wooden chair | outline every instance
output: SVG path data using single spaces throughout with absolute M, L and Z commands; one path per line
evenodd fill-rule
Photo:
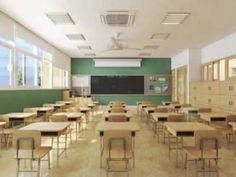
M 13 132 L 17 129 L 22 127 L 23 125 L 24 127 L 24 124 L 20 124 L 16 126 L 12 127 L 10 127 L 9 118 L 7 115 L 1 115 L 0 120 L 1 121 L 7 123 L 4 126 L 2 131 L 0 132 L 1 136 L 1 143 L 4 143 L 7 150 L 9 148 L 9 144 L 12 142 Z
M 168 108 L 161 107 L 157 107 L 154 112 L 161 113 L 167 113 L 169 111 Z
M 49 117 L 49 121 L 52 122 L 68 122 L 68 117 L 65 115 L 52 115 L 50 116 Z M 72 128 L 69 127 L 65 133 L 66 134 L 68 135 L 69 133 L 70 139 L 70 143 L 72 143 L 72 130 L 73 132 Z M 53 136 L 52 138 L 52 146 L 53 144 Z
M 132 135 L 130 131 L 105 131 L 103 137 L 103 142 L 101 152 L 101 167 L 102 165 L 102 160 L 105 159 L 107 163 L 107 173 L 112 172 L 129 172 L 129 162 L 132 158 L 133 160 L 133 164 L 134 166 L 134 161 L 135 159 L 132 141 Z M 112 163 L 114 166 L 112 166 L 110 162 L 119 162 L 123 162 L 125 163 L 124 168 L 120 169 L 115 168 L 114 169 L 115 165 L 116 164 Z
M 222 142 L 222 133 L 218 130 L 200 130 L 195 132 L 195 146 L 191 147 L 184 147 L 183 150 L 185 154 L 185 168 L 187 168 L 187 162 L 191 160 L 196 161 L 194 162 L 201 161 L 202 165 L 200 169 L 197 169 L 197 174 L 200 172 L 216 172 L 217 174 L 217 168 L 213 169 L 211 169 L 211 161 L 214 161 L 216 166 L 217 166 L 219 158 L 219 149 L 221 148 Z M 209 169 L 206 168 L 207 162 L 206 164 L 207 160 L 209 165 L 208 167 Z M 187 158 L 189 157 L 190 159 Z
M 43 117 L 41 116 L 42 117 L 37 117 L 37 110 L 34 108 L 25 108 L 24 107 L 23 112 L 28 113 L 35 113 L 35 115 L 33 116 L 31 116 L 31 118 L 26 120 L 26 122 L 25 120 L 26 124 L 29 124 L 35 122 L 39 122 L 43 121 Z
M 126 122 L 130 120 L 124 115 L 111 115 L 107 117 L 107 121 L 112 122 Z
M 125 111 L 123 107 L 114 107 L 116 108 L 112 107 L 110 111 L 112 113 L 124 113 Z
M 192 107 L 192 105 L 190 104 L 188 104 L 184 103 L 186 104 L 181 104 L 181 108 L 185 108 Z
M 41 160 L 46 156 L 48 156 L 47 160 L 48 162 L 48 167 L 50 170 L 50 156 L 49 152 L 51 151 L 52 147 L 50 146 L 41 146 L 41 135 L 40 131 L 35 131 L 37 130 L 32 131 L 18 130 L 16 130 L 13 135 L 13 144 L 16 149 L 17 170 L 17 177 L 18 177 L 20 172 L 35 172 L 37 173 L 37 177 L 40 177 Z M 31 166 L 29 170 L 21 170 L 20 164 L 21 160 L 29 160 L 31 165 L 29 166 Z M 36 170 L 33 169 L 32 162 L 36 160 L 38 165 Z
M 229 143 L 233 141 L 233 138 L 231 137 L 236 136 L 235 131 L 233 131 L 231 125 L 230 127 L 228 123 L 231 122 L 236 122 L 236 115 L 231 114 L 233 115 L 229 115 L 227 116 L 226 125 L 227 129 L 226 130 L 226 137 L 227 143 Z
M 180 139 L 174 136 L 168 131 L 165 128 L 164 131 L 164 144 L 165 142 L 166 137 L 168 141 L 167 140 L 168 145 L 169 155 L 170 157 L 170 154 L 171 150 L 175 150 L 176 148 L 181 149 L 183 146 L 183 139 Z M 183 122 L 185 119 L 183 114 L 177 114 L 175 115 L 169 115 L 167 119 L 167 122 Z

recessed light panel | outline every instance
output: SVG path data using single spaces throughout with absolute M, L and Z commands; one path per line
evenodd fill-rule
M 48 13 L 46 14 L 47 16 L 54 24 L 59 25 L 74 25 L 75 23 L 71 16 L 69 15 L 71 14 L 64 12 L 66 13 Z
M 85 56 L 90 56 L 88 57 L 96 56 L 96 54 L 94 53 L 85 53 Z
M 154 33 L 151 37 L 150 39 L 155 40 L 165 40 L 171 35 L 168 33 Z
M 67 38 L 71 40 L 85 40 L 85 38 L 83 34 L 66 34 Z
M 80 45 L 82 46 L 78 46 L 76 47 L 80 50 L 92 50 L 91 46 L 89 46 L 83 45 L 85 46 Z
M 151 56 L 151 54 L 149 53 L 140 53 L 139 56 Z
M 187 18 L 190 14 L 191 13 L 168 13 L 165 17 L 161 24 L 168 25 L 177 25 L 183 23 Z

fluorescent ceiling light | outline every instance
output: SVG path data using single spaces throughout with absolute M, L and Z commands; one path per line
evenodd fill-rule
M 46 14 L 47 16 L 54 24 L 59 25 L 74 25 L 75 23 L 73 19 L 72 18 L 69 13 L 65 12 L 61 13 L 48 13 Z
M 162 20 L 161 24 L 168 25 L 177 25 L 183 23 L 187 18 L 190 14 L 191 13 L 168 13 L 165 17 L 163 21 Z
M 66 34 L 67 38 L 71 40 L 86 40 L 83 34 Z
M 151 56 L 151 53 L 140 53 L 139 56 Z
M 159 46 L 157 45 L 146 45 L 145 44 L 144 49 L 154 50 L 158 49 Z
M 95 65 L 95 67 L 141 67 L 141 63 L 142 59 L 139 58 L 135 59 L 131 58 L 133 59 L 115 58 L 110 59 L 104 58 L 106 59 L 102 59 L 98 58 L 100 59 L 94 59 Z
M 83 55 L 88 56 L 96 56 L 96 54 L 94 53 L 86 53 Z
M 76 47 L 80 50 L 92 50 L 91 46 L 87 46 L 85 45 L 83 46 L 78 46 Z
M 151 37 L 150 39 L 155 40 L 165 40 L 171 35 L 168 33 L 154 33 Z

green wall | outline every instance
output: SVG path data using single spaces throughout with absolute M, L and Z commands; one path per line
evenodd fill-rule
M 94 67 L 94 63 L 93 59 L 84 58 L 72 58 L 71 61 L 71 71 L 72 75 L 75 74 L 86 74 L 90 75 L 97 74 L 171 74 L 171 59 L 169 58 L 146 58 L 142 59 L 142 62 L 141 67 L 136 68 L 124 67 Z M 107 95 L 105 96 L 95 96 L 96 99 L 102 104 L 108 104 L 109 102 L 110 101 L 119 99 L 120 100 L 124 100 L 128 104 L 132 105 L 136 104 L 136 101 L 145 100 L 150 101 L 161 104 L 161 101 L 167 101 L 171 100 L 171 96 L 157 96 L 135 95 L 124 95 L 120 96 L 112 95 Z
M 5 91 L 0 91 L 0 114 L 2 114 L 12 112 L 23 111 L 23 108 L 28 107 L 42 106 L 42 104 L 47 103 L 53 103 L 56 101 L 62 100 L 62 94 L 63 90 L 3 90 Z

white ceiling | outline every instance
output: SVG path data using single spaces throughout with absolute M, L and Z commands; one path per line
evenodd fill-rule
M 141 53 L 151 53 L 151 57 L 169 57 L 174 55 L 187 48 L 200 48 L 225 36 L 236 31 L 236 0 L 0 0 L 0 10 L 4 12 L 67 54 L 71 57 L 83 57 L 86 53 L 95 52 L 97 57 L 136 57 Z M 130 27 L 113 27 L 107 26 L 101 23 L 100 18 L 101 11 L 106 11 L 109 10 L 136 10 L 136 16 L 134 25 Z M 111 38 L 116 32 L 121 32 L 120 38 L 123 39 L 128 46 L 134 48 L 142 48 L 146 45 L 158 44 L 160 47 L 155 50 L 127 50 L 107 52 L 99 52 L 107 49 L 107 47 L 111 42 Z M 52 23 L 45 14 L 52 12 L 69 12 L 76 24 L 72 25 L 59 26 Z M 177 25 L 162 25 L 161 22 L 164 18 L 167 12 L 189 12 L 191 14 L 183 24 Z M 68 33 L 82 33 L 85 37 L 87 41 L 71 41 L 64 35 Z M 150 40 L 152 33 L 170 33 L 169 39 L 162 41 Z M 90 45 L 93 51 L 78 50 L 77 47 L 79 44 L 84 45 Z

